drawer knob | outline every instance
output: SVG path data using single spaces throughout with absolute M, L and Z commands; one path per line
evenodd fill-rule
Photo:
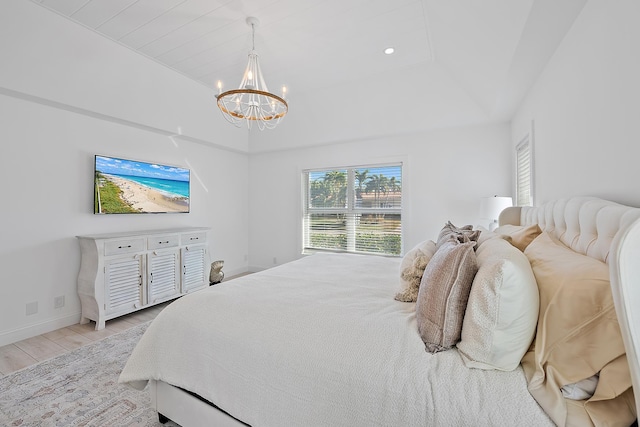
M 129 245 L 126 245 L 128 246 L 118 246 L 119 249 L 127 248 L 131 248 L 133 246 Z

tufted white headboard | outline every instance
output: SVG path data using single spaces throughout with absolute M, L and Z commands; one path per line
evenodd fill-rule
M 576 197 L 548 202 L 538 207 L 513 207 L 505 209 L 500 215 L 499 224 L 527 225 L 538 224 L 542 230 L 552 234 L 567 246 L 577 252 L 607 263 L 609 265 L 612 293 L 630 368 L 636 403 L 636 409 L 640 414 L 640 243 L 640 208 L 631 207 L 593 197 Z
M 593 197 L 575 197 L 548 202 L 538 207 L 515 207 L 505 209 L 504 215 L 500 215 L 500 224 L 506 223 L 518 225 L 527 225 L 538 224 L 542 230 L 552 234 L 566 245 L 577 252 L 608 263 L 613 239 L 620 230 L 628 228 L 636 219 L 640 218 L 640 209 Z

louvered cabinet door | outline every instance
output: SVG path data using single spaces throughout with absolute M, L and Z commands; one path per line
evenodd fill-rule
M 148 270 L 147 282 L 148 290 L 148 300 L 149 304 L 155 304 L 180 294 L 180 252 L 178 248 L 174 250 L 156 251 L 151 252 L 148 256 L 147 268 Z
M 203 287 L 208 284 L 208 280 L 207 249 L 206 245 L 197 245 L 193 246 L 187 246 L 182 249 L 182 293 L 187 293 Z
M 137 254 L 129 256 L 105 261 L 105 311 L 107 315 L 120 312 L 130 312 L 143 306 L 145 301 L 145 294 L 143 284 L 143 255 Z

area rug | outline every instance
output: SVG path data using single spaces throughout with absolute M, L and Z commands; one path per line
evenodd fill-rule
M 0 378 L 0 426 L 36 426 L 40 427 L 55 426 L 160 426 L 156 412 L 150 407 L 150 397 L 147 391 L 139 391 L 118 383 L 118 377 L 134 347 L 148 326 L 148 322 L 104 339 Z M 176 425 L 172 423 L 164 426 Z

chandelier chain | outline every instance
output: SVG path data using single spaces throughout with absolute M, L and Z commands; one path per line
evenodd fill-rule
M 253 23 L 251 24 L 252 30 L 252 50 L 255 50 L 255 24 Z

